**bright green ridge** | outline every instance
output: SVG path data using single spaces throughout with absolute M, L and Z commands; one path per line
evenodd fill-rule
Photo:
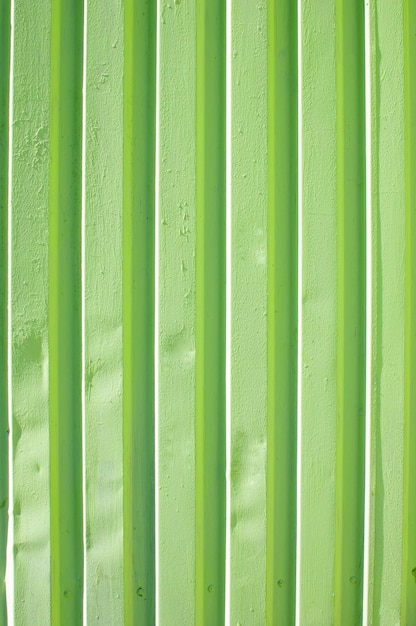
M 125 0 L 124 128 L 123 223 L 123 437 L 124 459 L 124 618 L 126 624 L 147 626 L 155 622 L 155 562 L 154 491 L 154 191 L 155 159 L 155 76 L 156 2 Z
M 195 584 L 196 602 L 196 624 L 218 626 L 224 618 L 225 566 L 225 3 L 221 0 L 197 0 L 196 101 L 196 330 L 196 580 Z
M 267 329 L 268 336 L 267 359 L 268 400 L 267 405 L 267 526 L 266 559 L 267 578 L 266 589 L 266 615 L 268 624 L 295 624 L 296 567 L 296 455 L 297 403 L 297 196 L 297 5 L 289 0 L 274 0 L 268 3 L 268 284 Z
M 52 4 L 50 122 L 50 189 L 49 240 L 49 374 L 50 396 L 50 474 L 51 542 L 51 614 L 52 624 L 61 626 L 81 623 L 83 571 L 81 417 L 81 223 L 81 167 L 83 1 L 58 0 Z
M 5 572 L 8 513 L 8 396 L 7 331 L 7 279 L 8 201 L 8 143 L 9 82 L 10 42 L 10 2 L 2 0 L 0 8 L 1 17 L 0 26 L 0 269 L 0 368 L 1 376 L 0 399 L 0 578 L 1 582 L 0 595 L 0 624 L 6 624 Z
M 364 63 L 364 4 L 338 0 L 336 6 L 336 77 L 337 99 L 337 310 L 337 427 L 335 586 L 335 623 L 349 625 L 361 623 L 362 618 L 364 503 L 365 384 L 365 243 L 366 221 L 365 198 L 365 100 Z
M 266 623 L 266 514 L 267 412 L 267 257 L 267 179 L 267 0 L 259 2 L 233 2 L 231 8 L 232 52 L 231 97 L 231 160 L 232 164 L 231 181 L 232 194 L 231 217 L 231 384 L 230 394 L 231 398 L 230 519 L 230 613 L 227 617 L 232 625 L 240 623 L 248 626 Z
M 406 226 L 405 242 L 406 306 L 405 331 L 405 419 L 404 442 L 404 489 L 403 534 L 402 594 L 401 607 L 401 624 L 416 624 L 416 502 L 414 482 L 416 475 L 416 386 L 415 382 L 416 362 L 416 241 L 415 236 L 416 216 L 416 79 L 414 75 L 416 52 L 416 3 L 412 0 L 404 0 L 404 43 L 405 133 L 405 204 Z

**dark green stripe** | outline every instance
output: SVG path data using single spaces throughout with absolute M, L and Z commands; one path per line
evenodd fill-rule
M 337 379 L 336 501 L 335 592 L 335 623 L 349 625 L 362 623 L 364 512 L 365 397 L 366 254 L 365 249 L 366 219 L 365 186 L 365 84 L 364 3 L 336 0 L 336 79 L 337 101 Z
M 404 0 L 404 42 L 405 64 L 404 69 L 405 95 L 405 191 L 406 233 L 405 237 L 406 255 L 406 311 L 405 334 L 405 420 L 404 443 L 404 505 L 403 528 L 402 605 L 402 624 L 416 624 L 416 502 L 414 482 L 416 474 L 416 386 L 415 382 L 416 368 L 416 241 L 415 237 L 416 219 L 416 79 L 415 75 L 416 41 L 416 2 L 412 0 Z
M 267 486 L 266 615 L 268 624 L 294 624 L 296 584 L 296 453 L 297 405 L 297 197 L 297 5 L 290 0 L 269 0 L 268 7 L 268 263 L 268 292 L 267 341 L 268 359 L 267 388 L 268 399 L 267 412 Z
M 82 80 L 83 26 L 83 1 L 55 0 L 52 5 L 51 56 L 50 148 L 49 331 L 50 436 L 51 540 L 51 605 L 52 624 L 61 626 L 81 624 L 83 571 L 81 418 L 81 194 Z
M 126 0 L 125 7 L 124 143 L 123 252 L 123 447 L 124 469 L 124 604 L 125 624 L 149 626 L 155 623 L 155 555 L 154 440 L 154 213 L 155 155 L 155 76 L 156 54 L 156 2 Z
M 197 28 L 196 161 L 196 398 L 196 623 L 217 626 L 224 621 L 225 574 L 225 222 L 225 2 L 221 0 L 197 0 Z

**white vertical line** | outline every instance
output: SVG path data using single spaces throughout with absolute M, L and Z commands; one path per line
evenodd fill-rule
M 232 216 L 231 212 L 232 200 L 232 78 L 232 0 L 226 0 L 226 7 L 226 336 L 225 355 L 226 361 L 225 365 L 226 401 L 226 548 L 225 553 L 226 559 L 225 568 L 225 625 L 229 626 L 231 618 L 231 455 L 232 451 L 231 440 L 231 325 L 232 282 L 231 269 L 231 253 L 232 239 L 231 232 Z
M 369 622 L 369 609 L 368 605 L 369 593 L 370 531 L 371 513 L 371 433 L 372 429 L 371 410 L 372 370 L 372 271 L 372 201 L 371 192 L 372 188 L 371 165 L 371 37 L 370 14 L 370 1 L 366 0 L 365 5 L 365 130 L 366 152 L 366 399 L 365 448 L 365 492 L 364 515 L 364 552 L 363 575 L 363 626 L 367 626 Z
M 82 194 L 81 217 L 81 362 L 81 401 L 82 423 L 82 492 L 83 514 L 83 624 L 86 626 L 87 622 L 87 511 L 87 498 L 86 491 L 87 487 L 86 468 L 86 405 L 85 401 L 86 397 L 85 380 L 85 350 L 86 346 L 85 337 L 85 292 L 86 270 L 85 265 L 86 255 L 85 251 L 86 235 L 86 131 L 87 109 L 86 93 L 87 89 L 87 10 L 88 0 L 84 0 L 83 48 L 82 105 Z
M 156 74 L 155 149 L 155 245 L 155 302 L 154 309 L 155 313 L 154 346 L 154 401 L 155 413 L 154 417 L 155 423 L 155 452 L 154 456 L 155 462 L 155 616 L 156 626 L 158 626 L 160 621 L 159 602 L 159 556 L 160 552 L 159 537 L 159 443 L 159 270 L 159 249 L 160 199 L 159 195 L 160 167 L 160 47 L 160 0 L 158 0 L 156 10 Z
M 13 556 L 14 536 L 14 526 L 13 507 L 14 501 L 13 478 L 13 413 L 12 390 L 12 182 L 13 130 L 13 95 L 14 89 L 13 85 L 14 63 L 14 41 L 15 31 L 14 27 L 15 1 L 11 0 L 10 15 L 10 61 L 9 84 L 8 155 L 8 246 L 7 289 L 8 293 L 7 318 L 7 345 L 8 395 L 8 426 L 9 434 L 8 457 L 8 492 L 9 497 L 8 506 L 8 525 L 7 542 L 6 573 L 5 577 L 6 587 L 7 621 L 10 626 L 14 626 L 15 607 L 14 586 L 14 560 Z
M 301 561 L 301 488 L 302 484 L 301 467 L 302 439 L 302 321 L 303 317 L 302 302 L 303 273 L 302 269 L 303 259 L 303 238 L 302 215 L 303 193 L 302 148 L 303 147 L 302 134 L 302 24 L 301 16 L 302 1 L 298 0 L 297 5 L 297 31 L 298 43 L 297 47 L 298 57 L 297 61 L 298 77 L 298 149 L 298 343 L 297 366 L 297 453 L 296 470 L 297 474 L 296 483 L 296 599 L 296 626 L 301 626 L 300 619 L 300 602 L 301 594 L 300 583 Z

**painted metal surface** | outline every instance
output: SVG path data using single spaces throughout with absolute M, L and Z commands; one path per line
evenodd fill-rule
M 0 569 L 5 582 L 0 589 L 0 624 L 36 625 L 115 624 L 146 626 L 251 626 L 410 625 L 416 622 L 415 384 L 415 284 L 414 199 L 416 9 L 414 0 L 298 0 L 259 0 L 255 3 L 219 0 L 88 0 L 41 2 L 1 0 L 0 41 Z

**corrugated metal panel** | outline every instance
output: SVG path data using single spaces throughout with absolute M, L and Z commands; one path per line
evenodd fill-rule
M 414 104 L 415 6 L 411 0 L 319 0 L 202 1 L 60 0 L 34 4 L 28 0 L 1 0 L 0 67 L 0 305 L 0 565 L 5 581 L 0 594 L 0 624 L 87 624 L 291 626 L 416 624 L 416 503 L 412 487 L 415 454 L 414 341 Z

